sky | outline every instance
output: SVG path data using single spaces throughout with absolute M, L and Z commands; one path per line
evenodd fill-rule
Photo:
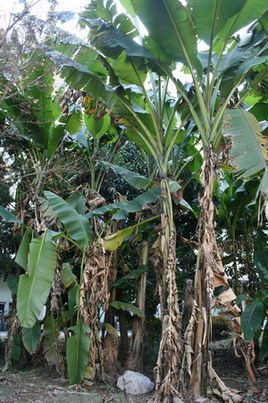
M 1 21 L 0 23 L 2 27 L 8 25 L 10 14 L 16 12 L 22 11 L 23 7 L 22 3 L 18 0 L 0 0 L 0 9 Z M 90 0 L 58 0 L 57 3 L 58 3 L 54 11 L 72 11 L 78 13 L 83 10 L 86 5 L 89 4 Z M 44 19 L 49 9 L 49 1 L 45 0 L 31 0 L 31 3 L 37 3 L 31 9 L 31 13 L 39 18 Z M 73 20 L 63 24 L 62 28 L 66 29 L 72 33 L 76 33 L 76 21 Z
M 70 11 L 78 12 L 82 10 L 85 5 L 89 4 L 90 0 L 57 0 L 56 11 L 67 11 L 72 10 Z M 15 12 L 19 11 L 23 9 L 23 3 L 19 0 L 1 0 L 1 7 L 0 5 L 1 12 L 4 12 L 8 16 L 10 12 Z M 31 3 L 38 3 L 32 7 L 32 12 L 39 17 L 41 17 L 45 15 L 49 8 L 49 1 L 45 0 L 31 0 L 30 4 Z

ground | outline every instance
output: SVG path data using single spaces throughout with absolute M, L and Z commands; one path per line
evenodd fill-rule
M 32 369 L 15 371 L 13 370 L 0 374 L 0 403 L 31 402 L 48 402 L 81 403 L 85 402 L 96 403 L 103 403 L 107 402 L 116 403 L 120 402 L 135 403 L 144 403 L 148 401 L 151 396 L 127 396 L 114 387 L 106 385 L 101 385 L 94 387 L 87 385 L 81 388 L 70 388 L 66 379 L 62 378 L 51 369 L 42 367 Z M 255 385 L 253 385 L 248 382 L 241 359 L 236 358 L 229 343 L 219 341 L 213 350 L 213 358 L 214 366 L 217 372 L 228 386 L 240 391 L 243 397 L 243 402 L 251 403 L 262 402 L 268 402 L 268 372 L 267 368 L 260 371 L 260 375 Z

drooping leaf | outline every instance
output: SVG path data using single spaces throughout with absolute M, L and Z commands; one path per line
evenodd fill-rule
M 96 97 L 99 99 L 105 100 L 107 97 L 107 91 L 105 85 L 98 77 L 93 74 L 86 68 L 82 65 L 63 54 L 55 50 L 49 49 L 45 49 L 45 53 L 57 66 L 61 67 L 61 74 L 64 79 L 76 89 L 81 89 L 88 90 L 91 95 Z
M 267 152 L 265 149 L 265 139 L 262 138 L 260 131 L 258 122 L 252 114 L 242 109 L 235 109 L 231 110 L 227 110 L 225 114 L 225 124 L 224 131 L 226 135 L 231 137 L 232 141 L 231 157 L 233 158 L 232 164 L 235 166 L 236 170 L 240 177 L 248 177 L 257 173 L 265 168 L 267 163 Z
M 53 346 L 53 344 L 57 341 L 59 334 L 59 332 L 57 328 L 55 320 L 52 314 L 51 314 L 45 319 L 44 326 L 44 350 L 46 351 Z
M 41 340 L 41 328 L 39 322 L 36 322 L 34 326 L 31 328 L 22 328 L 22 339 L 24 346 L 29 353 L 35 353 L 37 350 Z
M 109 115 L 105 114 L 101 119 L 97 119 L 95 115 L 91 114 L 90 116 L 86 115 L 84 115 L 84 120 L 87 128 L 90 134 L 96 139 L 100 139 L 107 131 L 111 124 L 111 120 Z
M 65 124 L 58 122 L 56 123 L 58 124 L 52 123 L 50 130 L 48 141 L 47 148 L 51 156 L 52 155 L 55 153 L 55 152 L 60 142 L 64 136 L 65 134 Z
M 27 267 L 27 273 L 20 276 L 17 295 L 17 310 L 20 323 L 22 327 L 29 328 L 33 327 L 47 299 L 51 288 L 56 266 L 56 247 L 54 242 L 47 239 L 46 234 L 41 238 L 36 238 L 31 241 L 29 251 Z
M 79 305 L 79 292 L 80 288 L 79 285 L 76 285 L 69 289 L 68 294 L 68 307 L 69 311 L 67 313 L 67 317 L 69 321 L 75 314 Z
M 88 362 L 88 353 L 90 345 L 90 342 L 88 334 L 90 330 L 80 319 L 77 325 L 69 329 L 73 331 L 75 334 L 68 338 L 67 343 L 67 365 L 69 381 L 70 385 L 79 384 L 83 379 L 85 371 L 85 368 Z
M 10 212 L 5 208 L 2 206 L 0 206 L 0 215 L 4 220 L 5 221 L 11 223 L 21 223 L 21 221 L 17 218 Z
M 85 212 L 86 208 L 85 203 L 86 205 L 86 201 L 84 196 L 83 193 L 78 191 L 72 194 L 66 200 L 79 214 L 83 215 Z
M 119 310 L 120 309 L 125 311 L 129 311 L 140 317 L 144 318 L 145 317 L 144 312 L 142 312 L 139 308 L 132 304 L 127 303 L 119 301 L 114 301 L 110 303 L 111 306 Z
M 128 169 L 119 166 L 108 162 L 107 162 L 102 161 L 103 165 L 107 168 L 111 169 L 116 173 L 122 176 L 129 184 L 137 189 L 143 189 L 149 187 L 154 183 L 152 180 L 141 175 L 128 170 Z
M 26 271 L 27 271 L 27 264 L 28 258 L 29 248 L 32 232 L 31 228 L 29 227 L 28 227 L 25 232 L 24 234 L 17 253 L 15 260 L 15 262 L 19 265 Z
M 111 235 L 106 236 L 104 239 L 101 239 L 100 244 L 105 250 L 112 251 L 116 250 L 123 242 L 125 239 L 135 231 L 136 231 L 138 227 L 145 225 L 158 218 L 160 216 L 156 216 L 142 221 L 135 225 L 131 226 L 128 227 L 118 231 Z
M 68 117 L 65 128 L 71 135 L 76 134 L 79 130 L 82 124 L 82 122 L 83 116 L 81 112 L 78 111 L 73 113 Z
M 59 340 L 59 333 L 56 322 L 52 314 L 50 314 L 46 319 L 44 325 L 44 341 L 43 345 L 45 357 L 46 360 L 50 366 L 56 366 L 56 368 L 60 368 L 64 365 Z
M 104 101 L 109 109 L 115 114 L 126 117 L 132 116 L 130 109 L 133 108 L 137 113 L 141 112 L 141 108 L 134 104 L 132 105 L 126 97 L 122 102 L 122 91 L 123 87 L 120 86 L 120 89 L 111 88 L 104 84 L 100 78 L 82 65 L 63 54 L 54 50 L 46 49 L 45 52 L 48 57 L 56 65 L 61 68 L 60 74 L 69 85 L 76 89 L 82 89 L 87 92 L 93 97 L 101 101 Z
M 153 55 L 151 54 L 144 48 L 126 34 L 115 28 L 110 22 L 104 21 L 100 19 L 90 19 L 84 18 L 84 20 L 90 28 L 91 32 L 91 41 L 93 45 L 107 56 L 112 57 L 118 57 L 123 50 L 128 56 L 141 58 L 154 59 Z
M 253 301 L 247 305 L 241 316 L 241 327 L 243 331 L 245 341 L 249 341 L 253 339 L 255 332 L 261 328 L 265 315 L 265 309 L 263 303 L 259 301 Z
M 72 271 L 71 267 L 69 263 L 63 263 L 61 271 L 61 277 L 63 284 L 65 288 L 68 288 L 72 286 L 77 285 L 77 281 L 76 277 Z
M 63 224 L 67 232 L 68 236 L 77 242 L 78 246 L 82 249 L 89 245 L 92 237 L 92 229 L 87 219 L 84 215 L 78 214 L 76 210 L 65 200 L 53 193 L 46 190 L 44 193 L 50 205 L 58 216 L 60 220 Z
M 54 225 L 57 219 L 57 216 L 55 212 L 50 205 L 47 199 L 42 197 L 38 197 L 38 201 L 40 209 L 40 214 L 42 218 L 48 226 Z
M 128 283 L 129 280 L 135 280 L 137 279 L 144 273 L 148 270 L 148 266 L 144 265 L 135 270 L 131 270 L 130 272 L 123 276 L 114 283 L 113 282 L 112 287 L 119 287 L 126 283 Z
M 222 56 L 218 71 L 219 76 L 224 74 L 224 80 L 227 80 L 228 75 L 234 82 L 237 80 L 244 74 L 257 65 L 261 65 L 261 64 L 266 62 L 268 58 L 265 54 L 267 40 L 267 36 L 262 32 L 257 32 L 253 31 L 247 43 L 243 45 L 243 39 L 231 50 Z
M 118 210 L 113 216 L 112 218 L 118 220 L 125 219 L 129 213 L 140 211 L 144 208 L 144 206 L 150 203 L 154 203 L 158 200 L 161 195 L 161 188 L 154 188 L 146 192 L 129 201 L 117 202 L 109 204 L 91 211 L 87 213 L 87 217 L 91 217 L 97 215 L 102 215 L 108 212 L 113 212 Z
M 126 238 L 134 232 L 136 228 L 135 226 L 131 227 L 128 227 L 115 233 L 111 235 L 106 236 L 102 241 L 102 245 L 105 250 L 109 251 L 113 251 L 117 249 L 123 242 Z

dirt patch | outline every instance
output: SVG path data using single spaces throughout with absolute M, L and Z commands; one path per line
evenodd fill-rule
M 69 387 L 67 379 L 61 377 L 54 371 L 46 367 L 39 367 L 34 369 L 28 370 L 11 371 L 0 374 L 0 403 L 30 402 L 55 403 L 59 402 L 70 403 L 103 403 L 107 402 L 116 403 L 146 403 L 152 395 L 132 396 L 126 395 L 114 387 L 106 385 L 91 386 L 87 385 L 83 387 Z M 235 357 L 230 340 L 213 343 L 213 365 L 217 373 L 224 381 L 226 385 L 241 392 L 243 398 L 243 402 L 251 403 L 264 402 L 268 402 L 268 368 L 259 371 L 259 376 L 255 384 L 250 383 L 246 375 L 242 358 Z
M 253 383 L 248 379 L 245 368 L 243 358 L 239 358 L 235 356 L 231 339 L 229 340 L 225 340 L 214 342 L 212 348 L 213 366 L 217 373 L 227 386 L 240 392 L 243 397 L 243 402 L 268 402 L 268 367 L 257 368 L 256 370 L 258 374 L 256 383 Z
M 53 371 L 48 368 L 38 368 L 30 370 L 21 370 L 16 372 L 10 371 L 0 375 L 0 403 L 12 403 L 19 402 L 24 403 L 28 402 L 43 403 L 55 403 L 59 402 L 70 403 L 103 403 L 107 402 L 116 403 L 145 403 L 149 398 L 142 396 L 127 396 L 114 387 L 105 385 L 77 387 L 69 387 L 67 379 L 62 378 Z

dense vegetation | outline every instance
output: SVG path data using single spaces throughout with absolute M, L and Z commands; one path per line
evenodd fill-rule
M 198 0 L 120 0 L 125 12 L 120 12 L 112 0 L 91 2 L 80 16 L 80 27 L 88 32 L 88 42 L 72 36 L 57 26 L 57 18 L 52 12 L 49 21 L 36 20 L 30 13 L 27 4 L 23 13 L 14 16 L 7 29 L 1 31 L 0 81 L 1 183 L 1 253 L 4 258 L 1 268 L 12 290 L 16 307 L 9 315 L 9 337 L 6 350 L 6 369 L 27 354 L 40 354 L 61 373 L 67 371 L 71 386 L 86 379 L 102 381 L 111 379 L 124 368 L 142 370 L 147 363 L 154 370 L 157 403 L 181 394 L 190 401 L 207 394 L 208 385 L 214 384 L 213 393 L 235 401 L 240 398 L 225 386 L 213 369 L 209 347 L 211 336 L 211 308 L 220 308 L 230 318 L 236 347 L 244 357 L 249 378 L 255 381 L 254 362 L 264 360 L 268 353 L 267 297 L 268 275 L 267 240 L 268 197 L 267 140 L 267 4 L 265 0 L 207 0 L 202 2 Z M 40 314 L 46 304 L 46 316 L 40 321 Z M 260 338 L 257 357 L 254 346 Z M 59 337 L 60 330 L 64 335 L 64 342 Z

